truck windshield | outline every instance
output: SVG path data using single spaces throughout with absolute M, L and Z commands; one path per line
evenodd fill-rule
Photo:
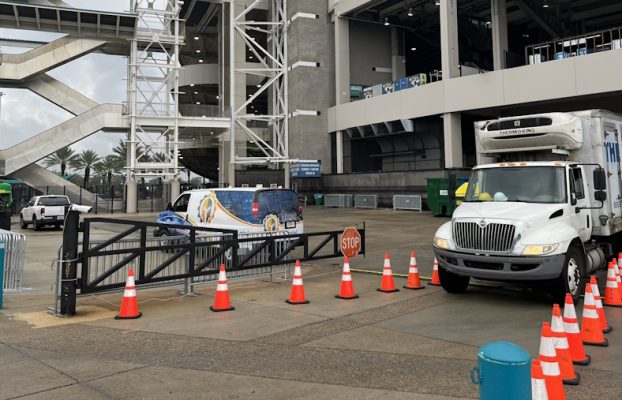
M 469 182 L 467 193 L 464 201 L 471 202 L 493 201 L 500 202 L 559 203 L 566 203 L 565 171 L 563 167 L 521 167 L 487 168 L 477 169 L 472 172 Z

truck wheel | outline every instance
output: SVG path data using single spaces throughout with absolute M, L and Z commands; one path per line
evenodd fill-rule
M 470 277 L 466 276 L 462 276 L 455 274 L 440 266 L 439 267 L 439 276 L 442 286 L 444 290 L 450 293 L 464 293 L 469 285 Z
M 556 303 L 563 304 L 565 300 L 566 293 L 570 293 L 575 303 L 576 304 L 579 299 L 585 284 L 584 278 L 586 275 L 584 258 L 581 250 L 574 246 L 570 246 L 566 254 L 564 262 L 564 267 L 560 276 L 554 283 L 551 293 Z
M 33 216 L 33 222 L 32 220 L 33 228 L 32 226 L 33 231 L 38 231 L 40 229 L 40 225 L 39 227 L 37 220 L 35 216 Z
M 28 225 L 28 223 L 24 220 L 23 215 L 20 214 L 20 228 L 23 229 L 27 229 Z

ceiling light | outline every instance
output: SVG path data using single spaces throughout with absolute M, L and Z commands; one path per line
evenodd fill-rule
M 202 104 L 201 103 L 197 101 L 196 104 L 198 105 Z
M 384 25 L 387 26 L 389 25 L 388 17 L 385 17 L 384 21 Z
M 261 84 L 257 84 L 256 86 L 257 88 L 261 88 Z
M 253 59 L 253 56 L 251 55 L 249 55 L 249 59 Z
M 255 107 L 252 105 L 250 105 L 251 110 L 253 108 Z
M 194 91 L 194 94 L 197 95 L 198 93 L 198 91 Z
M 411 6 L 408 10 L 407 16 L 408 15 L 410 17 L 411 17 L 415 14 L 413 14 L 413 10 Z
M 440 6 L 440 0 L 436 0 L 435 3 L 436 6 Z
M 191 86 L 189 87 L 193 87 L 196 85 L 193 83 L 189 85 Z
M 205 61 L 202 59 L 197 60 L 200 62 L 198 63 L 202 63 Z
M 543 8 L 549 8 L 549 4 L 548 0 L 544 0 L 543 3 Z
M 197 48 L 196 53 L 200 53 L 201 52 L 199 48 L 198 50 Z
M 416 51 L 416 47 L 411 47 L 411 51 Z
M 217 94 L 216 99 L 220 99 L 219 94 L 218 96 Z
M 212 131 L 210 131 L 210 135 L 213 135 L 215 133 Z
M 202 118 L 206 118 L 206 115 L 202 115 Z
M 199 36 L 194 36 L 194 40 L 199 40 Z

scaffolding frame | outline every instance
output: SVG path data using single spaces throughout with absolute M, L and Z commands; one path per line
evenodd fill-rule
M 184 43 L 181 30 L 180 5 L 177 0 L 166 0 L 163 8 L 155 8 L 156 0 L 134 0 L 133 9 L 137 16 L 135 31 L 131 44 L 130 60 L 128 66 L 128 94 L 130 129 L 127 145 L 126 178 L 128 182 L 133 182 L 138 177 L 162 177 L 168 180 L 177 178 L 180 170 L 178 158 L 179 154 L 179 92 L 180 48 Z
M 234 12 L 236 0 L 229 0 L 229 27 L 229 74 L 231 117 L 230 140 L 230 162 L 237 164 L 284 163 L 290 162 L 288 147 L 288 123 L 287 42 L 287 0 L 256 0 L 239 13 Z M 267 79 L 250 98 L 243 94 L 244 100 L 242 104 L 236 105 L 235 73 L 259 76 Z M 235 40 L 240 37 L 259 62 L 259 66 L 251 68 L 236 68 L 235 51 Z M 246 139 L 255 142 L 263 156 L 238 156 L 235 136 L 236 126 L 241 129 Z M 265 114 L 246 114 L 246 108 L 263 92 L 268 92 L 272 103 Z M 268 143 L 263 137 L 246 124 L 250 121 L 266 121 L 271 129 L 272 142 Z M 270 13 L 271 21 L 247 21 L 245 17 L 249 12 L 267 4 Z M 246 31 L 266 33 L 267 39 L 265 47 L 254 40 Z

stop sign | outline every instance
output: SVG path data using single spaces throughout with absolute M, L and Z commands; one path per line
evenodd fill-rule
M 360 252 L 361 248 L 361 236 L 357 229 L 353 227 L 346 227 L 341 236 L 340 243 L 341 251 L 344 256 L 351 258 L 356 256 Z

